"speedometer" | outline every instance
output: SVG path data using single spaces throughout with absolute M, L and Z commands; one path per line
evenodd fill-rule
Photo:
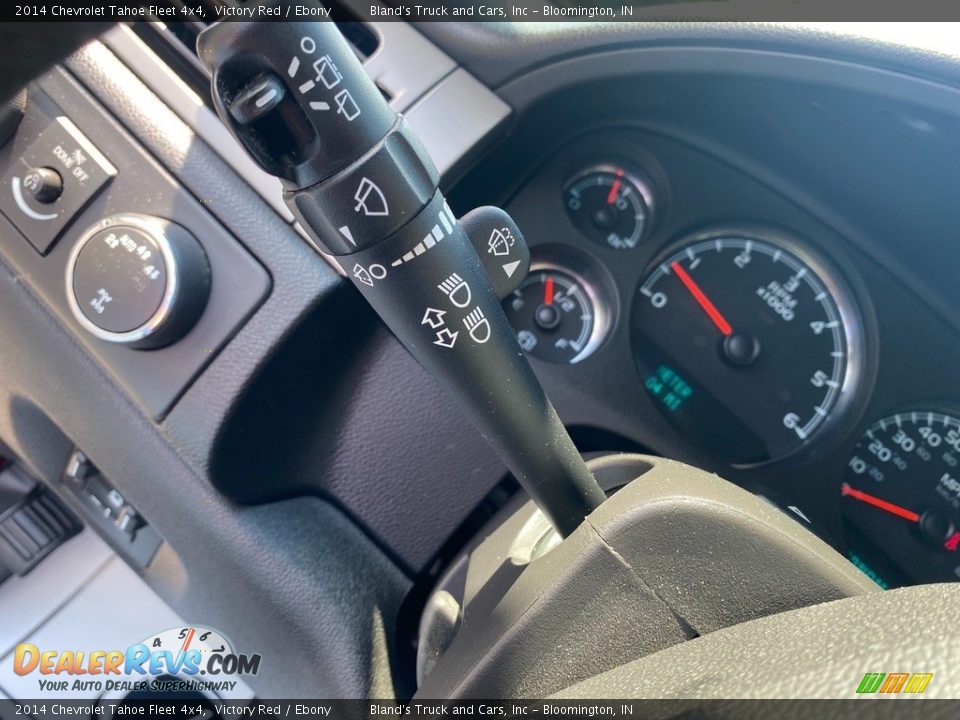
M 881 585 L 899 585 L 917 582 L 939 582 L 960 579 L 960 421 L 956 414 L 925 409 L 903 412 L 881 419 L 867 430 L 850 459 L 841 485 L 848 549 L 852 561 Z
M 854 306 L 842 282 L 808 252 L 788 239 L 772 235 L 723 234 L 702 235 L 679 245 L 653 266 L 636 295 L 632 315 L 634 352 L 647 391 L 661 412 L 687 439 L 735 465 L 758 464 L 786 456 L 811 439 L 844 410 L 858 380 L 862 359 L 862 329 Z

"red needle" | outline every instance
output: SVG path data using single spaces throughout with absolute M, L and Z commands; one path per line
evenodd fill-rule
M 186 651 L 189 647 L 194 637 L 195 633 L 195 629 L 191 627 L 182 645 L 181 652 Z
M 616 171 L 617 178 L 613 183 L 607 196 L 606 201 L 607 205 L 612 205 L 616 200 L 619 191 L 622 185 L 622 181 L 621 179 L 624 173 L 622 169 Z
M 902 518 L 912 522 L 919 522 L 920 515 L 905 508 L 851 487 L 848 483 L 843 483 L 841 491 L 842 496 L 847 496 L 866 503 Z
M 955 532 L 945 541 L 944 546 L 948 551 L 956 552 L 960 543 L 960 532 Z
M 548 276 L 545 282 L 545 291 L 544 300 L 545 304 L 550 305 L 552 304 L 554 297 L 554 281 L 553 277 Z
M 728 336 L 732 334 L 733 330 L 729 323 L 691 277 L 677 261 L 673 261 L 670 266 L 671 268 L 694 298 L 701 307 L 724 336 Z

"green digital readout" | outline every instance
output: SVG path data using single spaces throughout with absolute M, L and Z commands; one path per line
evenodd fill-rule
M 889 584 L 882 579 L 879 574 L 878 574 L 858 556 L 855 554 L 850 554 L 849 558 L 852 564 L 880 587 L 885 590 L 889 589 Z
M 672 412 L 677 411 L 687 399 L 693 395 L 693 389 L 676 371 L 665 365 L 659 365 L 653 375 L 649 376 L 645 382 L 645 386 L 651 395 L 659 399 L 662 404 Z

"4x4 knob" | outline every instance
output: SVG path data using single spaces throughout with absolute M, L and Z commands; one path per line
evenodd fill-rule
M 207 257 L 200 243 L 184 228 L 167 220 L 139 214 L 111 215 L 84 232 L 74 247 L 67 265 L 66 287 L 68 302 L 78 322 L 95 337 L 108 342 L 127 344 L 139 348 L 157 348 L 177 340 L 192 328 L 204 310 L 210 291 L 210 269 Z

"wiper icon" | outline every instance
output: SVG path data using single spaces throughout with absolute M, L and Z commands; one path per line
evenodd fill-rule
M 372 181 L 365 177 L 363 177 L 354 195 L 354 200 L 356 201 L 355 212 L 362 212 L 367 216 L 387 216 L 389 213 L 387 202 L 381 189 Z

